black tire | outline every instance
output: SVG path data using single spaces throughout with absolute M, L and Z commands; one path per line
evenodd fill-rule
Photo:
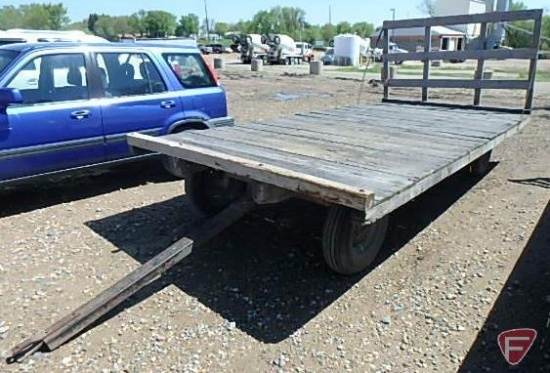
M 490 160 L 492 151 L 488 151 L 488 152 L 484 154 L 480 157 L 468 165 L 468 171 L 471 175 L 476 176 L 482 176 L 486 174 L 489 168 L 490 164 Z
M 181 179 L 185 178 L 186 174 L 182 168 L 179 164 L 181 160 L 177 158 L 168 156 L 162 156 L 162 164 L 166 171 L 177 178 Z
M 184 168 L 180 166 L 183 161 L 178 158 L 162 155 L 162 164 L 166 171 L 177 178 L 184 179 L 187 175 Z M 170 134 L 174 134 L 183 132 L 187 130 L 197 130 L 195 129 L 202 130 L 207 128 L 203 125 L 190 123 L 190 124 L 180 126 L 173 130 Z
M 201 214 L 205 216 L 212 216 L 220 212 L 245 193 L 247 185 L 246 183 L 231 178 L 227 178 L 224 172 L 210 169 L 204 171 L 196 172 L 187 176 L 185 180 L 185 189 L 186 195 L 193 207 Z
M 338 206 L 330 207 L 324 225 L 322 239 L 322 247 L 325 260 L 328 266 L 335 272 L 342 275 L 353 275 L 366 269 L 373 262 L 381 248 L 384 241 L 388 225 L 389 218 L 386 216 L 371 224 L 365 226 L 360 212 L 346 207 Z

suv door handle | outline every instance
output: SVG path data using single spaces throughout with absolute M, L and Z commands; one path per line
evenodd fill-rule
M 72 119 L 74 119 L 81 120 L 85 118 L 89 118 L 91 114 L 89 110 L 80 110 L 76 111 L 73 111 L 70 115 Z
M 176 102 L 172 100 L 168 100 L 166 101 L 162 101 L 160 104 L 161 108 L 172 108 L 176 106 Z

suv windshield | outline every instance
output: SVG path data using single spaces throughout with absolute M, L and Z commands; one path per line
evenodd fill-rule
M 8 50 L 0 50 L 0 73 L 2 73 L 6 67 L 7 66 L 16 58 L 19 53 L 19 52 Z

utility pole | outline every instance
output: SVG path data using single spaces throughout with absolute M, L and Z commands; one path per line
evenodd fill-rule
M 207 40 L 209 43 L 210 39 L 210 27 L 208 15 L 207 2 L 208 1 L 204 0 L 205 14 L 206 28 L 207 36 Z
M 329 3 L 329 25 L 332 25 L 332 15 L 331 6 Z

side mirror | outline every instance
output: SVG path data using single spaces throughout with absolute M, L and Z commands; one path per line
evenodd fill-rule
M 0 112 L 5 112 L 5 110 L 9 105 L 14 104 L 23 103 L 23 97 L 21 93 L 18 89 L 6 88 L 0 88 Z

